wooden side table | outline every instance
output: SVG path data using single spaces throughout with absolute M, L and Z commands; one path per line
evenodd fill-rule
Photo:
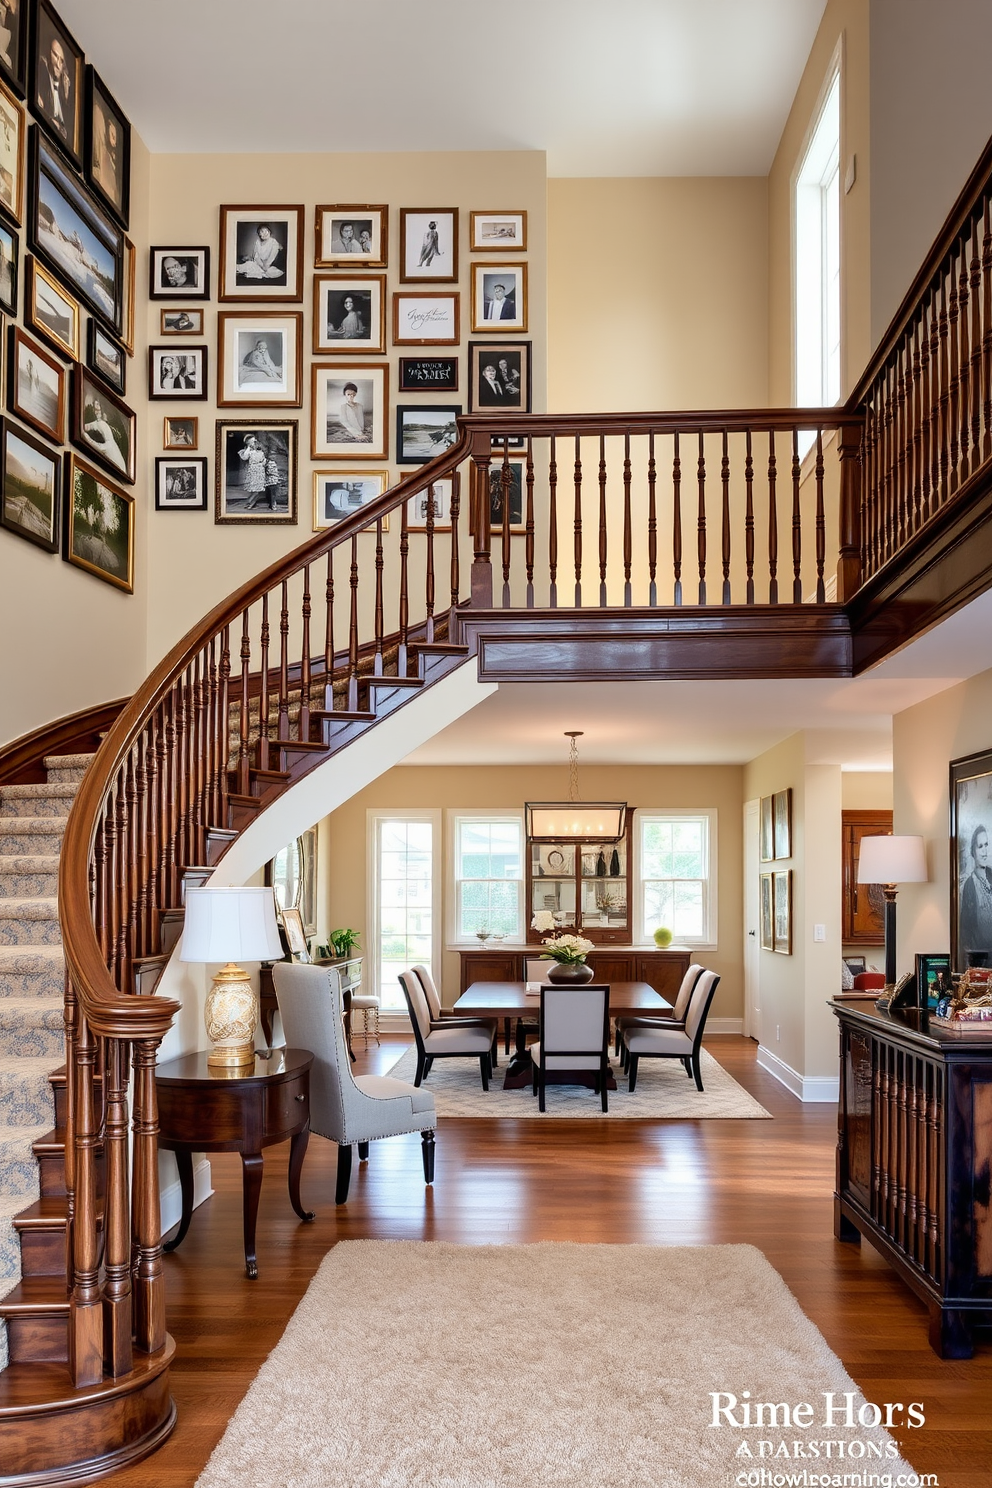
M 237 1151 L 241 1156 L 243 1167 L 244 1246 L 247 1277 L 257 1278 L 255 1235 L 263 1168 L 262 1149 L 291 1137 L 288 1177 L 289 1195 L 294 1211 L 303 1221 L 313 1221 L 314 1213 L 303 1209 L 300 1200 L 300 1176 L 309 1138 L 309 1078 L 314 1056 L 306 1050 L 278 1049 L 267 1059 L 256 1054 L 254 1067 L 241 1070 L 208 1067 L 206 1050 L 159 1065 L 156 1072 L 161 1147 L 176 1153 L 182 1194 L 182 1217 L 177 1235 L 163 1247 L 167 1252 L 179 1247 L 188 1230 L 193 1208 L 193 1152 Z

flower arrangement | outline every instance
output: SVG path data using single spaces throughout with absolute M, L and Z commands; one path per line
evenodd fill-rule
M 594 949 L 594 944 L 583 937 L 565 934 L 543 941 L 544 949 L 541 953 L 541 959 L 552 959 L 560 964 L 573 965 L 584 963 L 587 953 Z

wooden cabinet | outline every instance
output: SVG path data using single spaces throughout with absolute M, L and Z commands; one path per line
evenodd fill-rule
M 616 842 L 596 843 L 527 841 L 526 891 L 527 942 L 538 946 L 548 933 L 530 929 L 530 921 L 538 910 L 554 914 L 557 933 L 576 933 L 597 944 L 628 944 L 631 937 L 630 823 L 633 815 L 628 811 L 626 833 Z
M 844 810 L 842 815 L 842 940 L 844 944 L 884 945 L 884 898 L 881 886 L 856 883 L 861 837 L 885 835 L 892 832 L 893 812 L 883 810 Z
M 992 1198 L 988 1187 L 992 1162 L 992 1039 L 941 1028 L 915 1011 L 888 1013 L 863 1003 L 834 1004 L 841 1036 L 841 1071 L 834 1231 L 840 1240 L 867 1238 L 930 1309 L 929 1343 L 941 1357 L 971 1357 L 973 1329 L 992 1325 Z
M 612 946 L 604 949 L 597 948 L 588 954 L 587 961 L 593 967 L 595 980 L 605 982 L 644 981 L 672 1003 L 693 955 L 688 949 L 652 950 Z M 525 982 L 525 960 L 536 958 L 537 949 L 530 947 L 521 949 L 503 948 L 496 950 L 463 950 L 459 952 L 461 964 L 460 995 L 473 983 L 481 981 Z

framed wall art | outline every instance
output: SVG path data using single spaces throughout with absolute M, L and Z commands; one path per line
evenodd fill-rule
M 521 252 L 527 249 L 527 211 L 472 211 L 470 215 L 470 252 Z
M 12 315 L 17 313 L 18 272 L 19 266 L 19 246 L 17 234 L 0 222 L 0 309 Z
M 33 257 L 28 256 L 26 265 L 24 318 L 27 325 L 64 356 L 78 361 L 80 353 L 80 312 L 78 303 Z M 97 325 L 96 321 L 91 319 L 89 323 L 91 327 Z
M 760 945 L 762 950 L 774 951 L 774 873 L 765 871 L 759 875 L 760 895 Z
M 531 342 L 469 342 L 469 413 L 487 413 L 502 410 L 529 412 L 531 405 Z
M 765 862 L 773 861 L 775 856 L 774 845 L 773 814 L 773 796 L 760 797 L 759 832 L 759 853 L 760 861 Z
M 36 0 L 35 18 L 31 43 L 31 108 L 44 128 L 68 156 L 77 169 L 82 169 L 84 78 L 83 53 L 54 8 L 45 0 Z
M 135 301 L 136 287 L 136 251 L 132 242 L 125 236 L 123 242 L 122 267 L 122 306 L 120 338 L 129 355 L 134 356 Z
M 949 953 L 917 953 L 914 958 L 917 1005 L 921 1010 L 933 1011 L 941 997 L 952 993 L 951 960 Z
M 462 412 L 462 405 L 399 405 L 396 411 L 396 463 L 401 464 L 422 464 L 442 454 L 456 443 L 458 438 L 457 418 Z
M 88 367 L 105 381 L 118 393 L 123 395 L 126 390 L 126 354 L 124 348 L 110 337 L 94 318 L 90 318 L 87 327 L 87 351 L 86 360 Z
M 220 209 L 220 296 L 221 301 L 246 300 L 265 302 L 302 300 L 303 280 L 303 235 L 304 207 L 298 206 L 223 205 Z
M 123 234 L 105 213 L 98 207 L 37 128 L 31 129 L 30 174 L 32 198 L 28 219 L 28 238 L 33 251 L 82 302 L 117 332 L 121 331 L 123 295 Z
M 207 510 L 207 458 L 177 456 L 173 457 L 157 457 L 155 461 L 155 509 L 159 511 L 184 510 Z
M 219 524 L 268 524 L 295 525 L 297 521 L 297 471 L 298 425 L 296 420 L 218 420 L 216 426 L 215 522 Z
M 196 336 L 204 334 L 204 311 L 198 308 L 177 308 L 173 309 L 162 309 L 160 313 L 160 335 L 191 335 Z
M 27 52 L 27 24 L 30 7 L 29 0 L 4 0 L 0 5 L 0 77 L 7 82 L 19 98 L 23 98 L 26 90 Z
M 10 356 L 7 389 L 9 410 L 58 446 L 64 442 L 66 403 L 66 368 L 18 326 L 13 326 L 10 335 Z
M 452 501 L 459 491 L 459 476 L 457 472 L 451 476 L 438 479 L 412 498 L 407 530 L 417 532 L 450 532 L 452 525 Z
M 527 331 L 527 264 L 493 264 L 484 263 L 472 265 L 472 333 L 491 331 Z
M 73 371 L 72 426 L 71 431 L 72 442 L 116 477 L 132 484 L 135 477 L 135 442 L 136 422 L 134 413 L 85 368 L 78 366 Z
M 210 298 L 210 251 L 208 246 L 189 247 L 154 247 L 150 248 L 149 298 L 155 300 L 169 299 L 206 300 Z
M 273 406 L 300 407 L 302 400 L 302 348 L 303 316 L 301 312 L 221 311 L 218 317 L 218 377 L 217 400 L 219 406 Z
M 10 88 L 0 79 L 0 206 L 17 223 L 23 222 L 26 137 L 26 118 L 23 106 L 18 102 Z
M 167 449 L 198 449 L 198 417 L 178 417 L 168 416 L 164 419 L 163 446 Z
M 384 459 L 388 457 L 388 368 L 382 364 L 358 365 L 332 365 L 316 363 L 312 367 L 311 426 L 313 458 L 343 457 L 351 459 Z
M 457 291 L 447 292 L 394 292 L 393 297 L 392 341 L 394 345 L 457 345 L 460 338 L 460 296 Z
M 951 921 L 951 956 L 953 969 L 962 972 L 970 966 L 992 966 L 992 782 L 992 753 L 992 749 L 951 761 L 949 770 Z
M 388 470 L 372 471 L 336 471 L 332 473 L 319 470 L 313 473 L 313 530 L 318 531 L 334 526 L 357 510 L 375 500 L 385 492 L 389 484 Z M 384 530 L 388 530 L 388 515 L 384 520 Z
M 60 456 L 27 432 L 6 420 L 0 420 L 2 451 L 2 481 L 0 485 L 0 525 L 51 553 L 58 552 L 61 538 Z
M 339 205 L 317 205 L 315 221 L 315 266 L 319 268 L 331 267 L 335 268 L 386 267 L 388 243 L 388 207 L 384 205 Z
M 792 789 L 788 788 L 774 794 L 772 798 L 774 860 L 785 859 L 792 857 Z
M 773 949 L 777 954 L 792 955 L 792 870 L 774 871 L 774 940 Z
M 313 349 L 315 353 L 351 353 L 362 351 L 382 354 L 385 350 L 385 275 L 358 275 L 350 277 L 315 275 L 313 287 Z
M 490 507 L 490 531 L 502 530 L 506 520 L 511 531 L 524 531 L 524 465 L 522 460 L 504 460 L 489 466 Z
M 134 499 L 110 483 L 103 475 L 74 454 L 68 454 L 67 461 L 63 555 L 65 560 L 129 594 L 133 593 Z
M 149 399 L 203 400 L 207 398 L 207 365 L 208 349 L 205 345 L 149 346 Z
M 294 962 L 309 963 L 311 959 L 301 909 L 296 907 L 287 907 L 282 910 L 280 917 L 288 948 Z
M 87 182 L 113 217 L 124 230 L 128 228 L 130 185 L 130 123 L 93 67 L 88 65 L 86 73 L 85 171 Z
M 459 387 L 459 362 L 456 356 L 439 357 L 400 357 L 398 367 L 398 386 L 400 392 L 457 392 Z
M 423 281 L 455 283 L 458 279 L 458 209 L 404 209 L 400 213 L 400 281 L 405 283 Z

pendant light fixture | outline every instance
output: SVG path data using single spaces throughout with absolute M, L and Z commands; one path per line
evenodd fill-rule
M 568 840 L 587 842 L 615 842 L 624 835 L 628 808 L 626 803 L 615 801 L 582 802 L 579 797 L 577 739 L 582 736 L 582 731 L 573 730 L 564 732 L 569 741 L 569 785 L 567 801 L 525 803 L 525 819 L 527 836 L 533 842 L 554 842 Z

